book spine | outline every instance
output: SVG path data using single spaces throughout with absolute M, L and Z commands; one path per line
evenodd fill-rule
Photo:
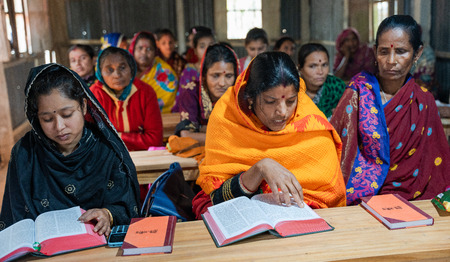
M 169 216 L 168 223 L 165 236 L 166 236 L 165 239 L 164 246 L 172 245 L 173 242 L 174 232 L 176 224 L 176 217 L 174 216 Z

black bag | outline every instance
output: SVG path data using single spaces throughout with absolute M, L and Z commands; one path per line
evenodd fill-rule
M 151 216 L 176 216 L 179 221 L 187 221 L 195 219 L 192 209 L 192 202 L 194 195 L 193 190 L 185 180 L 180 164 L 178 162 L 174 162 L 167 171 L 160 175 L 151 186 L 143 204 L 141 211 L 141 213 L 144 217 Z

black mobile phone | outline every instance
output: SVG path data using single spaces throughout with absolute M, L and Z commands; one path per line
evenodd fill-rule
M 122 245 L 129 226 L 130 225 L 119 225 L 113 227 L 111 232 L 108 238 L 108 246 L 111 247 L 121 247 Z

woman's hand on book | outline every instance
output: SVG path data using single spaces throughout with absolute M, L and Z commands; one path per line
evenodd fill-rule
M 292 197 L 299 207 L 303 207 L 303 193 L 302 188 L 296 177 L 287 169 L 276 161 L 269 158 L 265 158 L 259 161 L 246 172 L 243 174 L 242 181 L 246 187 L 252 190 L 258 187 L 263 180 L 265 180 L 272 190 L 275 197 L 281 203 L 283 203 L 290 207 Z
M 90 209 L 80 216 L 78 220 L 82 222 L 87 223 L 91 221 L 95 221 L 96 223 L 94 228 L 93 231 L 100 235 L 106 235 L 104 236 L 108 237 L 111 231 L 110 222 L 110 217 L 108 212 L 104 209 L 93 208 L 95 209 Z

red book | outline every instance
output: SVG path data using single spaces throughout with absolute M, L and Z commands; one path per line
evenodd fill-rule
M 0 261 L 8 261 L 29 253 L 41 256 L 50 256 L 63 253 L 105 245 L 106 241 L 105 237 L 93 232 L 94 225 L 89 223 L 82 223 L 77 220 L 84 211 L 78 206 L 67 209 L 51 211 L 40 214 L 34 221 L 31 219 L 24 219 L 12 225 L 0 232 Z
M 177 218 L 174 216 L 162 216 L 158 217 L 132 218 L 130 225 L 122 245 L 123 255 L 136 255 L 154 253 L 171 253 L 173 244 L 174 234 Z
M 217 247 L 221 247 L 252 236 L 264 232 L 268 231 L 272 234 L 279 237 L 287 237 L 314 233 L 333 230 L 334 228 L 331 226 L 308 206 L 304 204 L 305 208 L 301 208 L 295 205 L 287 206 L 277 204 L 273 197 L 273 194 L 259 194 L 250 199 L 244 196 L 235 198 L 210 207 L 202 216 L 203 220 L 209 231 Z
M 376 218 L 384 224 L 388 229 L 397 229 L 411 227 L 432 225 L 434 223 L 434 219 L 429 215 L 399 195 L 397 194 L 387 194 L 385 195 L 378 195 L 360 198 L 362 199 L 361 206 L 363 207 Z

